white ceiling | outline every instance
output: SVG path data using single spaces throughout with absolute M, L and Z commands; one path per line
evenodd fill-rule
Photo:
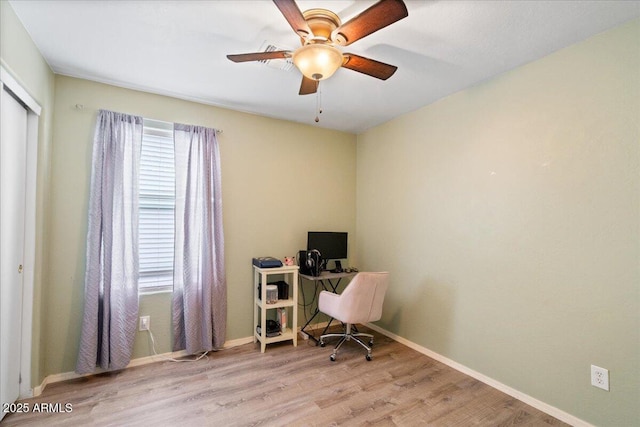
M 28 1 L 11 0 L 11 5 L 53 70 L 57 73 L 176 97 L 287 120 L 358 133 L 499 74 L 640 16 L 640 1 L 436 1 L 407 1 L 408 17 L 342 49 L 398 66 L 398 71 L 386 82 L 346 69 L 339 69 L 334 76 L 321 83 L 323 113 L 318 124 L 314 123 L 316 100 L 314 95 L 298 96 L 301 75 L 295 68 L 286 71 L 259 63 L 231 63 L 225 54 L 256 52 L 267 42 L 286 49 L 294 49 L 301 43 L 272 1 L 134 1 L 60 0 Z M 298 0 L 300 10 L 320 7 L 333 10 L 345 21 L 376 2 L 369 1 Z

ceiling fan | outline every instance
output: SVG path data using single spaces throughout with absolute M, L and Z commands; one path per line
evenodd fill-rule
M 276 6 L 284 16 L 294 31 L 301 39 L 302 46 L 294 51 L 274 51 L 227 55 L 228 59 L 234 62 L 242 62 L 292 58 L 293 62 L 303 75 L 299 95 L 312 94 L 316 92 L 320 81 L 329 78 L 341 66 L 385 81 L 395 73 L 398 67 L 351 53 L 344 53 L 336 46 L 346 46 L 408 16 L 407 8 L 402 0 L 381 0 L 343 24 L 335 13 L 325 9 L 312 9 L 301 12 L 294 0 L 273 0 Z

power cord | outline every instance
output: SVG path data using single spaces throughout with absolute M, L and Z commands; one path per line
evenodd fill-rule
M 308 323 L 310 314 L 309 311 L 313 306 L 313 302 L 318 300 L 320 289 L 320 285 L 316 281 L 315 283 L 314 290 L 312 294 L 312 298 L 308 302 L 305 294 L 305 287 L 301 285 L 302 303 L 298 302 L 298 306 L 303 308 L 304 323 Z M 321 322 L 319 320 L 314 324 L 308 325 L 313 332 L 319 329 L 318 327 Z M 317 343 L 313 340 L 305 338 L 307 345 L 312 346 L 317 346 Z M 309 333 L 303 332 L 304 334 L 309 335 Z
M 165 356 L 161 354 L 158 354 L 155 345 L 155 340 L 152 332 L 149 328 L 148 330 L 152 345 L 152 348 L 154 355 L 164 360 L 175 362 L 195 362 L 200 360 L 204 358 L 208 360 L 208 351 L 204 352 L 195 359 L 176 359 Z
M 313 295 L 307 303 L 307 298 L 305 294 L 305 287 L 301 285 L 302 303 L 299 302 L 298 305 L 303 308 L 303 313 L 305 322 L 309 320 L 309 314 L 307 308 L 311 309 L 314 301 L 317 301 L 319 292 L 319 287 L 316 282 L 316 284 L 314 288 Z

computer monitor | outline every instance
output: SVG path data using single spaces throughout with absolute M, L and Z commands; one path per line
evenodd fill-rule
M 348 255 L 347 250 L 348 232 L 320 232 L 308 231 L 307 250 L 315 249 L 319 251 L 323 260 L 324 264 L 323 268 L 326 268 L 326 260 L 336 260 L 336 270 L 341 270 L 341 264 L 339 260 L 346 259 Z

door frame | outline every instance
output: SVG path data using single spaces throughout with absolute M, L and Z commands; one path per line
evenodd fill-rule
M 32 353 L 33 307 L 35 268 L 36 238 L 36 201 L 37 179 L 38 135 L 39 117 L 42 111 L 41 107 L 16 79 L 8 72 L 4 66 L 0 65 L 0 96 L 12 96 L 22 103 L 27 111 L 27 139 L 25 189 L 25 227 L 22 313 L 21 350 L 20 374 L 21 378 L 19 389 L 21 398 L 33 397 L 33 391 L 31 374 L 32 364 Z M 11 92 L 11 95 L 4 92 Z

